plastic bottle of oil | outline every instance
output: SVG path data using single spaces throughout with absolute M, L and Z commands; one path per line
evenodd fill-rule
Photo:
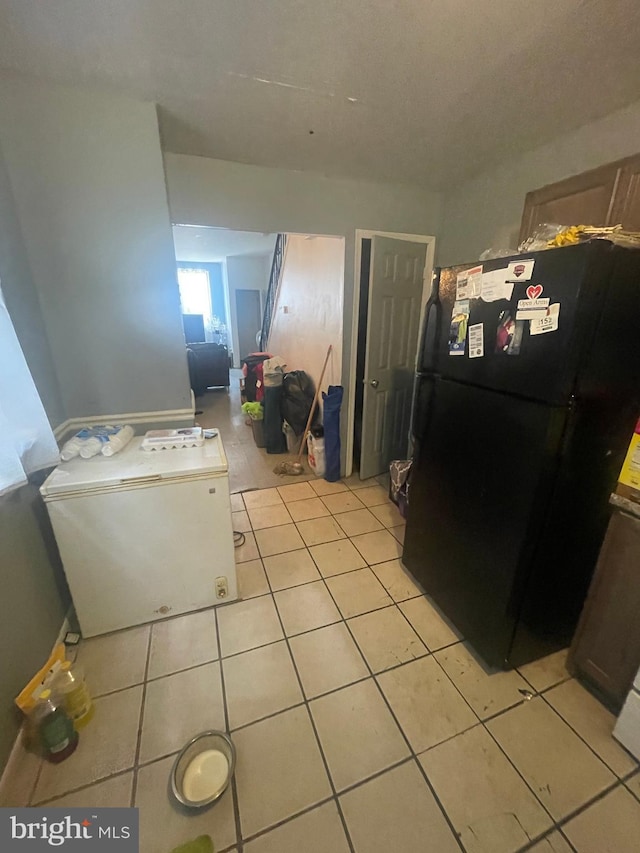
M 78 744 L 78 735 L 75 730 L 72 722 L 65 712 L 59 701 L 53 697 L 51 689 L 44 689 L 39 695 L 37 703 L 32 713 L 32 724 L 37 731 L 40 745 L 45 758 L 52 763 L 60 763 L 74 752 Z
M 52 682 L 53 689 L 62 701 L 65 712 L 72 722 L 76 732 L 89 723 L 94 714 L 94 706 L 86 684 L 82 668 L 76 664 L 72 665 L 69 661 L 65 660 L 61 665 Z

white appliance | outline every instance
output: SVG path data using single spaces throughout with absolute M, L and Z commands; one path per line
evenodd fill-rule
M 57 466 L 40 489 L 50 517 L 83 636 L 88 637 L 237 599 L 237 590 L 227 460 L 219 434 L 197 447 L 150 451 L 141 450 L 142 438 L 134 438 L 122 451 L 111 457 L 77 458 Z

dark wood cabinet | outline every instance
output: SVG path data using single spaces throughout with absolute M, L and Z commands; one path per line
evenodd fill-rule
M 620 224 L 627 230 L 640 231 L 640 154 L 629 158 L 611 163 L 530 192 L 526 196 L 520 232 L 520 242 L 530 236 L 540 223 L 581 224 L 604 226 Z
M 616 509 L 612 515 L 591 585 L 569 655 L 569 668 L 592 688 L 614 711 L 619 711 L 630 689 L 640 666 L 640 624 L 638 618 L 640 611 L 640 506 L 636 514 Z

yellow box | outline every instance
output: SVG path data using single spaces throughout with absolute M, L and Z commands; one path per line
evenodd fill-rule
M 640 496 L 640 419 L 636 425 L 618 480 L 620 484 L 638 492 L 638 496 Z

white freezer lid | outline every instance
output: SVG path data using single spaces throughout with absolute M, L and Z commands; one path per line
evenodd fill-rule
M 145 451 L 141 449 L 142 436 L 134 437 L 123 450 L 111 457 L 105 457 L 100 454 L 89 459 L 75 458 L 67 462 L 62 462 L 46 479 L 40 490 L 45 499 L 50 496 L 76 493 L 89 490 L 130 485 L 142 485 L 160 480 L 168 480 L 227 473 L 228 465 L 220 434 L 205 441 L 203 446 L 161 450 Z

